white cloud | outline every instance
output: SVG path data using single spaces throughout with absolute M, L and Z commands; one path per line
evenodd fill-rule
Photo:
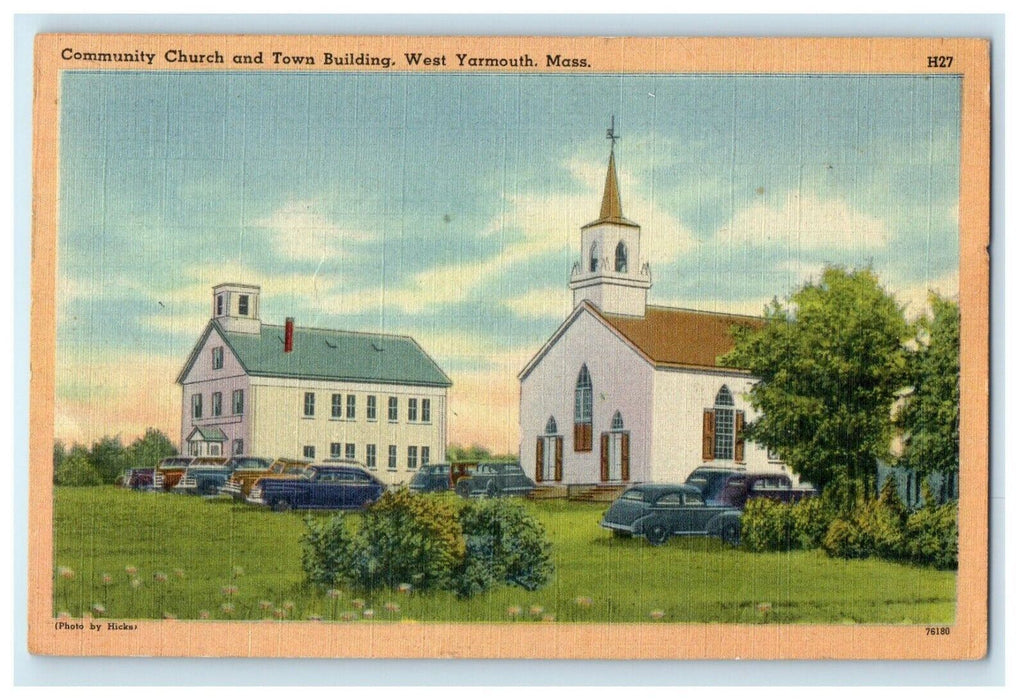
M 737 212 L 727 224 L 715 233 L 714 244 L 741 248 L 784 247 L 791 252 L 840 250 L 851 251 L 884 249 L 890 241 L 892 234 L 882 219 L 870 216 L 853 208 L 849 203 L 840 198 L 824 199 L 814 194 L 802 194 L 797 190 L 791 190 L 775 202 L 759 201 Z
M 908 319 L 912 319 L 929 310 L 929 293 L 933 291 L 947 298 L 957 299 L 959 290 L 959 271 L 955 269 L 947 273 L 924 281 L 913 283 L 896 281 L 890 284 L 886 275 L 881 275 L 885 288 L 891 290 L 899 304 L 905 306 L 905 314 Z
M 545 318 L 562 320 L 572 311 L 572 296 L 566 286 L 531 289 L 518 296 L 505 300 L 504 304 L 511 310 L 518 315 L 525 318 Z
M 281 257 L 296 261 L 317 261 L 342 259 L 351 256 L 354 245 L 368 242 L 377 238 L 372 234 L 360 230 L 342 226 L 328 219 L 323 213 L 324 205 L 316 200 L 287 202 L 264 219 L 254 221 L 254 225 L 267 228 L 271 231 L 273 243 Z

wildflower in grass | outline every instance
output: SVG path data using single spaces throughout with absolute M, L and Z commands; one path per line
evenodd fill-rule
M 158 583 L 166 583 L 168 580 L 168 575 L 162 572 L 154 572 L 153 577 L 154 581 Z
M 284 601 L 282 604 L 282 608 L 287 614 L 293 611 L 296 605 L 291 601 Z
M 286 611 L 281 608 L 276 608 L 274 612 L 274 617 L 279 620 L 287 618 Z
M 206 610 L 200 610 L 198 615 L 200 620 L 206 620 L 210 619 L 210 612 Z
M 653 609 L 649 614 L 650 618 L 657 621 L 663 619 L 665 616 L 665 611 L 658 609 Z
M 259 601 L 258 606 L 260 610 L 266 612 L 271 610 L 273 606 L 272 602 L 267 600 Z
M 131 579 L 133 577 L 138 573 L 137 567 L 133 565 L 127 565 L 125 568 L 126 575 Z
M 347 611 L 340 616 L 343 621 L 351 621 L 355 620 L 357 616 L 355 612 Z
M 103 573 L 101 576 L 101 581 L 102 585 L 107 586 L 113 584 L 114 580 L 112 576 L 108 573 Z
M 362 599 L 353 599 L 351 602 L 352 607 L 356 609 L 361 609 L 365 607 L 365 601 Z
M 244 575 L 244 569 L 240 566 L 234 566 L 232 572 L 232 578 L 238 578 Z
M 373 609 L 365 609 L 362 614 L 365 619 L 371 619 L 373 618 L 375 613 Z
M 512 618 L 517 617 L 522 614 L 522 607 L 514 605 L 507 608 L 507 615 Z
M 74 570 L 68 567 L 64 566 L 58 566 L 58 573 L 59 577 L 68 580 L 73 580 L 75 576 Z
M 92 614 L 98 617 L 102 617 L 106 612 L 106 608 L 104 605 L 97 603 L 92 606 L 91 610 Z
M 185 573 L 183 569 L 179 568 L 175 568 L 173 571 L 174 576 L 179 579 L 184 579 L 185 577 Z
M 551 614 L 545 614 L 540 618 L 544 622 L 554 622 L 556 618 L 555 619 L 555 615 Z
M 238 587 L 233 585 L 227 585 L 223 586 L 221 590 L 222 594 L 228 597 L 232 597 L 238 593 Z
M 772 604 L 768 602 L 763 602 L 758 604 L 757 604 L 756 608 L 759 613 L 764 614 L 771 612 L 772 608 Z
M 386 602 L 383 607 L 386 611 L 390 613 L 398 613 L 400 610 L 400 606 L 393 602 Z
M 138 589 L 141 585 L 141 580 L 137 578 L 135 578 L 131 580 L 130 585 L 132 589 Z
M 404 594 L 408 595 L 412 593 L 413 588 L 412 584 L 408 583 L 400 583 L 397 588 L 398 592 Z
M 592 598 L 585 596 L 577 596 L 574 601 L 577 606 L 583 609 L 587 609 L 593 606 L 593 602 Z
M 544 608 L 539 605 L 532 605 L 529 609 L 529 614 L 535 617 L 540 616 L 544 612 Z
M 162 617 L 166 620 L 173 620 L 177 619 L 176 617 L 172 612 L 164 611 Z
M 235 605 L 229 602 L 221 605 L 220 608 L 222 613 L 229 616 L 235 611 Z
M 319 615 L 313 614 L 308 616 L 308 620 L 318 622 L 322 621 L 322 617 Z

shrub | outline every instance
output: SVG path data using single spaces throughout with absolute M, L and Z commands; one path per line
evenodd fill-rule
M 55 484 L 62 486 L 95 486 L 101 484 L 101 478 L 86 455 L 80 451 L 72 451 L 57 466 L 55 474 Z
M 908 556 L 907 509 L 898 497 L 893 479 L 888 478 L 876 499 L 861 503 L 851 515 L 837 517 L 830 524 L 823 542 L 823 547 L 829 555 L 847 558 L 861 558 L 872 556 L 893 560 L 906 560 Z
M 794 548 L 806 550 L 818 548 L 822 546 L 830 524 L 836 514 L 825 499 L 818 497 L 805 498 L 790 507 L 793 531 L 792 544 Z
M 933 566 L 939 569 L 957 569 L 958 559 L 958 536 L 957 501 L 951 501 L 939 507 L 927 507 L 911 515 L 908 520 L 908 531 L 909 539 L 908 546 L 909 558 L 914 563 Z
M 460 521 L 466 541 L 466 556 L 457 573 L 454 587 L 458 594 L 465 596 L 476 594 L 497 583 L 516 585 L 529 590 L 535 590 L 547 583 L 554 569 L 551 559 L 551 545 L 540 522 L 528 513 L 523 505 L 503 498 L 478 502 L 468 502 L 460 511 Z
M 325 520 L 306 519 L 307 532 L 302 538 L 302 565 L 308 582 L 328 588 L 335 586 L 351 579 L 354 573 L 353 564 L 357 552 L 363 546 L 358 535 L 350 530 L 345 514 L 338 513 Z
M 748 500 L 742 515 L 742 543 L 748 549 L 754 551 L 787 551 L 793 549 L 813 549 L 821 546 L 832 516 L 832 511 L 821 498 L 808 498 L 791 505 L 764 498 Z
M 396 586 L 401 583 L 409 583 L 418 588 L 444 588 L 450 585 L 453 572 L 463 560 L 466 548 L 460 527 L 457 508 L 451 500 L 421 496 L 405 490 L 387 493 L 368 509 L 361 526 L 361 544 L 353 561 L 355 584 L 366 589 Z

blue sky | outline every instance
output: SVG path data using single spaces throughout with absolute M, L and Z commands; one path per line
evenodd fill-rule
M 262 319 L 277 324 L 290 314 L 302 325 L 402 333 L 414 335 L 454 379 L 452 440 L 516 449 L 516 372 L 569 311 L 568 273 L 578 253 L 579 227 L 597 217 L 609 143 L 604 137 L 612 113 L 618 122 L 617 159 L 624 213 L 642 226 L 642 258 L 652 266 L 651 303 L 751 313 L 817 275 L 824 263 L 873 266 L 886 286 L 915 313 L 930 287 L 951 295 L 957 291 L 960 82 L 956 76 L 592 76 L 381 73 L 281 73 L 69 72 L 63 73 L 60 136 L 57 437 L 89 440 L 108 432 L 130 439 L 150 424 L 175 431 L 179 408 L 174 376 L 209 315 L 210 287 L 225 280 L 262 285 Z

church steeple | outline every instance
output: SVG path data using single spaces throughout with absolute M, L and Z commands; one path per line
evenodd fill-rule
M 652 286 L 648 265 L 640 263 L 640 226 L 624 217 L 620 199 L 614 152 L 617 138 L 614 118 L 606 137 L 612 141 L 599 218 L 581 228 L 581 257 L 571 273 L 570 286 L 574 293 L 574 306 L 587 299 L 602 311 L 609 313 L 634 316 L 644 316 L 647 302 L 647 290 Z

